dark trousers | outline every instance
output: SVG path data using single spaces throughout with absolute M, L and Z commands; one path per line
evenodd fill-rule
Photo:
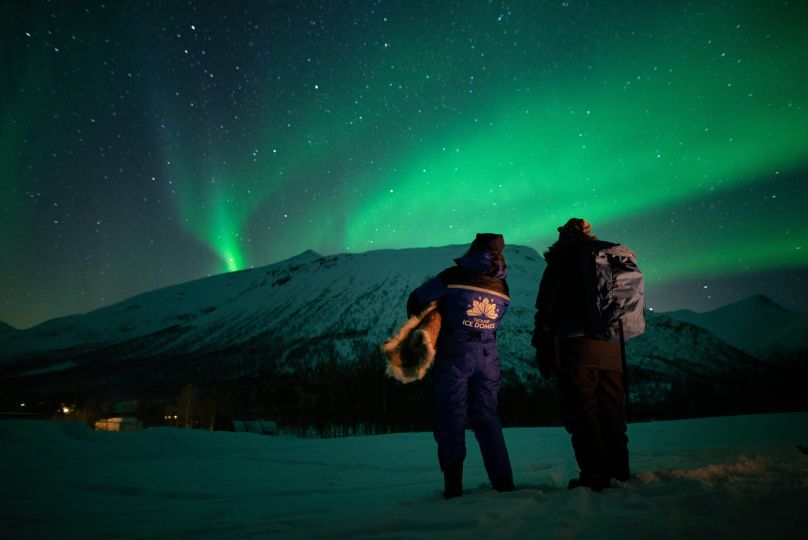
M 493 486 L 498 489 L 512 485 L 512 471 L 497 409 L 497 401 L 500 384 L 500 370 L 495 342 L 481 343 L 449 343 L 445 340 L 438 344 L 438 352 L 433 369 L 435 420 L 434 437 L 438 445 L 439 460 L 443 469 L 446 464 L 461 462 L 466 458 L 465 433 L 466 425 L 470 424 L 478 441 L 487 473 Z
M 558 374 L 562 411 L 565 428 L 571 435 L 574 452 L 583 478 L 601 476 L 626 481 L 629 476 L 629 460 L 627 430 L 625 419 L 625 396 L 622 373 L 618 371 L 573 363 L 563 364 Z

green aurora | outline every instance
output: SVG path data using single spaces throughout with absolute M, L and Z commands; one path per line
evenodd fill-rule
M 180 215 L 192 233 L 218 253 L 225 271 L 263 262 L 249 259 L 244 242 L 252 215 L 264 208 L 264 201 L 299 184 L 316 182 L 321 170 L 347 153 L 377 155 L 385 168 L 359 166 L 354 172 L 366 195 L 354 198 L 341 194 L 333 205 L 317 205 L 315 222 L 343 223 L 341 239 L 317 230 L 298 230 L 299 246 L 339 245 L 354 251 L 376 248 L 461 243 L 478 230 L 503 230 L 510 242 L 540 247 L 550 241 L 556 226 L 570 215 L 582 215 L 601 227 L 648 209 L 661 212 L 700 194 L 713 195 L 778 174 L 803 171 L 808 163 L 808 67 L 802 21 L 783 12 L 778 17 L 749 10 L 728 21 L 708 13 L 671 20 L 658 16 L 635 22 L 643 34 L 604 44 L 595 64 L 573 62 L 548 75 L 535 57 L 522 55 L 488 68 L 488 79 L 502 80 L 488 100 L 449 95 L 454 110 L 442 107 L 453 87 L 464 87 L 457 73 L 480 71 L 479 59 L 436 37 L 416 40 L 409 31 L 389 41 L 416 45 L 386 59 L 372 59 L 390 66 L 406 66 L 414 55 L 429 55 L 419 67 L 424 80 L 409 81 L 410 91 L 422 104 L 434 104 L 407 125 L 420 136 L 411 142 L 394 129 L 401 124 L 400 111 L 385 113 L 390 94 L 383 84 L 368 88 L 365 109 L 375 111 L 362 129 L 351 127 L 353 92 L 332 96 L 314 93 L 289 134 L 268 133 L 256 147 L 264 154 L 281 147 L 286 157 L 253 168 L 232 164 L 214 174 L 207 170 L 180 199 Z M 808 263 L 802 241 L 808 237 L 808 221 L 798 219 L 803 201 L 794 199 L 792 207 L 776 215 L 750 215 L 732 230 L 703 235 L 698 227 L 680 222 L 675 231 L 681 238 L 700 238 L 676 267 L 648 259 L 648 269 L 659 281 L 736 271 L 739 258 L 751 270 L 800 266 Z M 486 45 L 495 62 L 510 57 L 510 41 L 489 39 Z M 526 12 L 523 27 L 540 26 L 539 13 Z M 345 88 L 345 82 L 325 80 L 319 86 Z M 772 237 L 772 230 L 790 230 L 790 238 Z M 726 242 L 726 234 L 745 239 L 740 245 Z M 243 189 L 245 178 L 251 179 L 254 189 Z
M 629 57 L 621 50 L 601 68 L 588 69 L 583 82 L 572 77 L 543 91 L 541 78 L 522 84 L 533 90 L 505 93 L 470 125 L 452 126 L 423 143 L 427 150 L 401 159 L 399 174 L 389 176 L 375 196 L 352 212 L 347 234 L 347 245 L 395 247 L 403 243 L 450 243 L 480 230 L 505 230 L 511 242 L 535 245 L 539 239 L 548 243 L 556 226 L 572 215 L 581 215 L 603 226 L 640 211 L 663 210 L 702 193 L 715 194 L 780 173 L 804 170 L 808 162 L 808 71 L 804 32 L 796 19 L 777 32 L 783 41 L 775 42 L 761 25 L 732 27 L 716 17 L 689 31 L 677 26 L 648 30 L 648 42 L 633 43 L 640 55 Z M 736 271 L 739 258 L 750 270 L 808 265 L 804 242 L 808 237 L 808 222 L 802 215 L 805 200 L 792 199 L 785 212 L 774 215 L 749 215 L 733 230 L 702 231 L 697 224 L 677 223 L 676 233 L 693 245 L 688 257 L 675 266 L 646 258 L 657 281 Z M 411 234 L 389 219 L 404 209 L 417 234 Z M 789 85 L 777 84 L 785 71 L 790 77 Z M 772 235 L 790 229 L 790 238 Z M 676 61 L 668 59 L 671 50 L 677 51 Z M 727 234 L 743 241 L 728 243 Z M 706 36 L 722 36 L 713 42 Z
M 652 291 L 674 284 L 808 268 L 805 175 L 808 170 L 808 9 L 798 2 L 668 3 L 636 9 L 634 4 L 599 6 L 569 2 L 351 2 L 191 4 L 192 9 L 149 2 L 112 8 L 91 2 L 69 6 L 2 4 L 5 79 L 0 82 L 0 171 L 2 246 L 8 257 L 3 319 L 29 324 L 53 314 L 84 311 L 142 291 L 206 275 L 264 265 L 310 249 L 323 253 L 467 243 L 477 231 L 501 231 L 508 242 L 543 249 L 554 240 L 555 228 L 571 216 L 587 217 L 600 237 L 626 243 L 637 251 Z

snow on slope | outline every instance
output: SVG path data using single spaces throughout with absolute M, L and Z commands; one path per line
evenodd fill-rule
M 737 349 L 718 339 L 711 333 L 699 327 L 671 319 L 659 314 L 646 313 L 647 332 L 627 343 L 627 355 L 631 363 L 653 371 L 664 372 L 679 376 L 698 374 L 711 376 L 726 375 L 736 373 L 746 373 L 755 368 L 757 363 Z
M 407 295 L 416 287 L 445 268 L 453 265 L 453 259 L 463 254 L 465 246 L 376 251 L 359 254 L 346 254 L 318 259 L 290 270 L 278 268 L 256 277 L 239 299 L 204 321 L 198 321 L 198 329 L 184 338 L 188 344 L 240 342 L 268 331 L 275 333 L 281 344 L 307 343 L 328 338 L 330 348 L 344 344 L 345 361 L 355 359 L 349 342 L 357 335 L 370 344 L 379 344 L 393 333 L 406 318 L 405 307 Z M 513 311 L 525 313 L 532 308 L 531 295 L 535 296 L 537 279 L 542 267 L 538 255 L 530 248 L 516 246 L 507 248 L 505 253 L 511 269 L 510 281 Z M 514 319 L 509 312 L 503 325 L 507 325 Z
M 262 268 L 219 275 L 139 295 L 118 304 L 89 313 L 52 320 L 20 333 L 15 339 L 1 342 L 0 355 L 8 363 L 21 356 L 63 349 L 72 355 L 76 348 L 86 350 L 126 343 L 161 332 L 170 332 L 170 340 L 152 340 L 128 354 L 165 354 L 174 351 L 188 352 L 204 348 L 224 348 L 265 333 L 274 334 L 287 343 L 329 337 L 337 349 L 344 337 L 359 334 L 369 343 L 379 343 L 391 335 L 396 327 L 405 320 L 405 301 L 411 290 L 453 263 L 452 259 L 461 256 L 467 246 L 448 246 L 439 248 L 388 250 L 323 257 L 311 252 Z M 505 252 L 512 267 L 510 282 L 513 293 L 513 311 L 527 313 L 531 308 L 543 262 L 533 249 L 521 247 L 508 247 Z
M 776 350 L 808 350 L 808 314 L 787 310 L 764 295 L 755 295 L 744 300 L 704 313 L 699 313 L 688 310 L 682 310 L 666 313 L 668 317 L 705 328 L 726 342 L 754 356 L 764 357 Z
M 198 318 L 203 318 L 234 299 L 242 289 L 245 282 L 260 269 L 222 274 L 177 285 L 138 295 L 119 303 L 93 311 L 84 315 L 72 315 L 47 321 L 30 329 L 21 331 L 11 340 L 3 340 L 0 350 L 0 359 L 46 351 L 78 348 L 86 350 L 123 342 L 145 336 L 172 327 L 186 325 Z M 306 252 L 294 258 L 268 267 L 284 266 L 320 257 L 315 252 Z
M 0 520 L 6 538 L 230 539 L 235 538 L 616 538 L 803 538 L 808 525 L 808 457 L 795 448 L 808 443 L 808 412 L 634 424 L 628 426 L 634 479 L 620 487 L 597 494 L 586 489 L 566 490 L 566 480 L 578 474 L 567 435 L 562 428 L 521 428 L 504 430 L 512 461 L 517 491 L 501 494 L 490 490 L 473 436 L 468 432 L 463 497 L 444 502 L 441 497 L 442 482 L 430 432 L 333 439 L 301 439 L 156 427 L 129 433 L 92 432 L 82 424 L 18 421 L 0 421 L 0 474 L 7 497 L 0 507 Z

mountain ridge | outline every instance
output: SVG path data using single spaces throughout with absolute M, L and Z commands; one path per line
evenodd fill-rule
M 776 352 L 788 354 L 808 349 L 808 314 L 787 309 L 781 306 L 765 295 L 757 294 L 707 312 L 700 313 L 689 310 L 680 310 L 663 313 L 668 317 L 707 329 L 724 341 L 756 357 L 767 357 Z

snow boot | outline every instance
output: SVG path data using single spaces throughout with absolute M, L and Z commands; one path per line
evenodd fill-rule
M 504 481 L 500 481 L 493 484 L 494 489 L 500 492 L 509 492 L 514 491 L 515 487 L 512 478 L 508 478 L 508 479 Z
M 445 486 L 444 493 L 444 498 L 448 500 L 449 499 L 462 496 L 463 491 L 462 482 L 463 461 L 459 461 L 457 462 L 447 463 L 443 464 L 443 469 Z
M 628 469 L 622 469 L 618 472 L 613 471 L 609 476 L 620 482 L 628 482 L 631 476 Z
M 611 487 L 610 478 L 607 476 L 599 473 L 589 474 L 580 473 L 579 478 L 569 480 L 568 485 L 568 489 L 574 489 L 580 487 L 589 487 L 593 492 L 598 492 Z

